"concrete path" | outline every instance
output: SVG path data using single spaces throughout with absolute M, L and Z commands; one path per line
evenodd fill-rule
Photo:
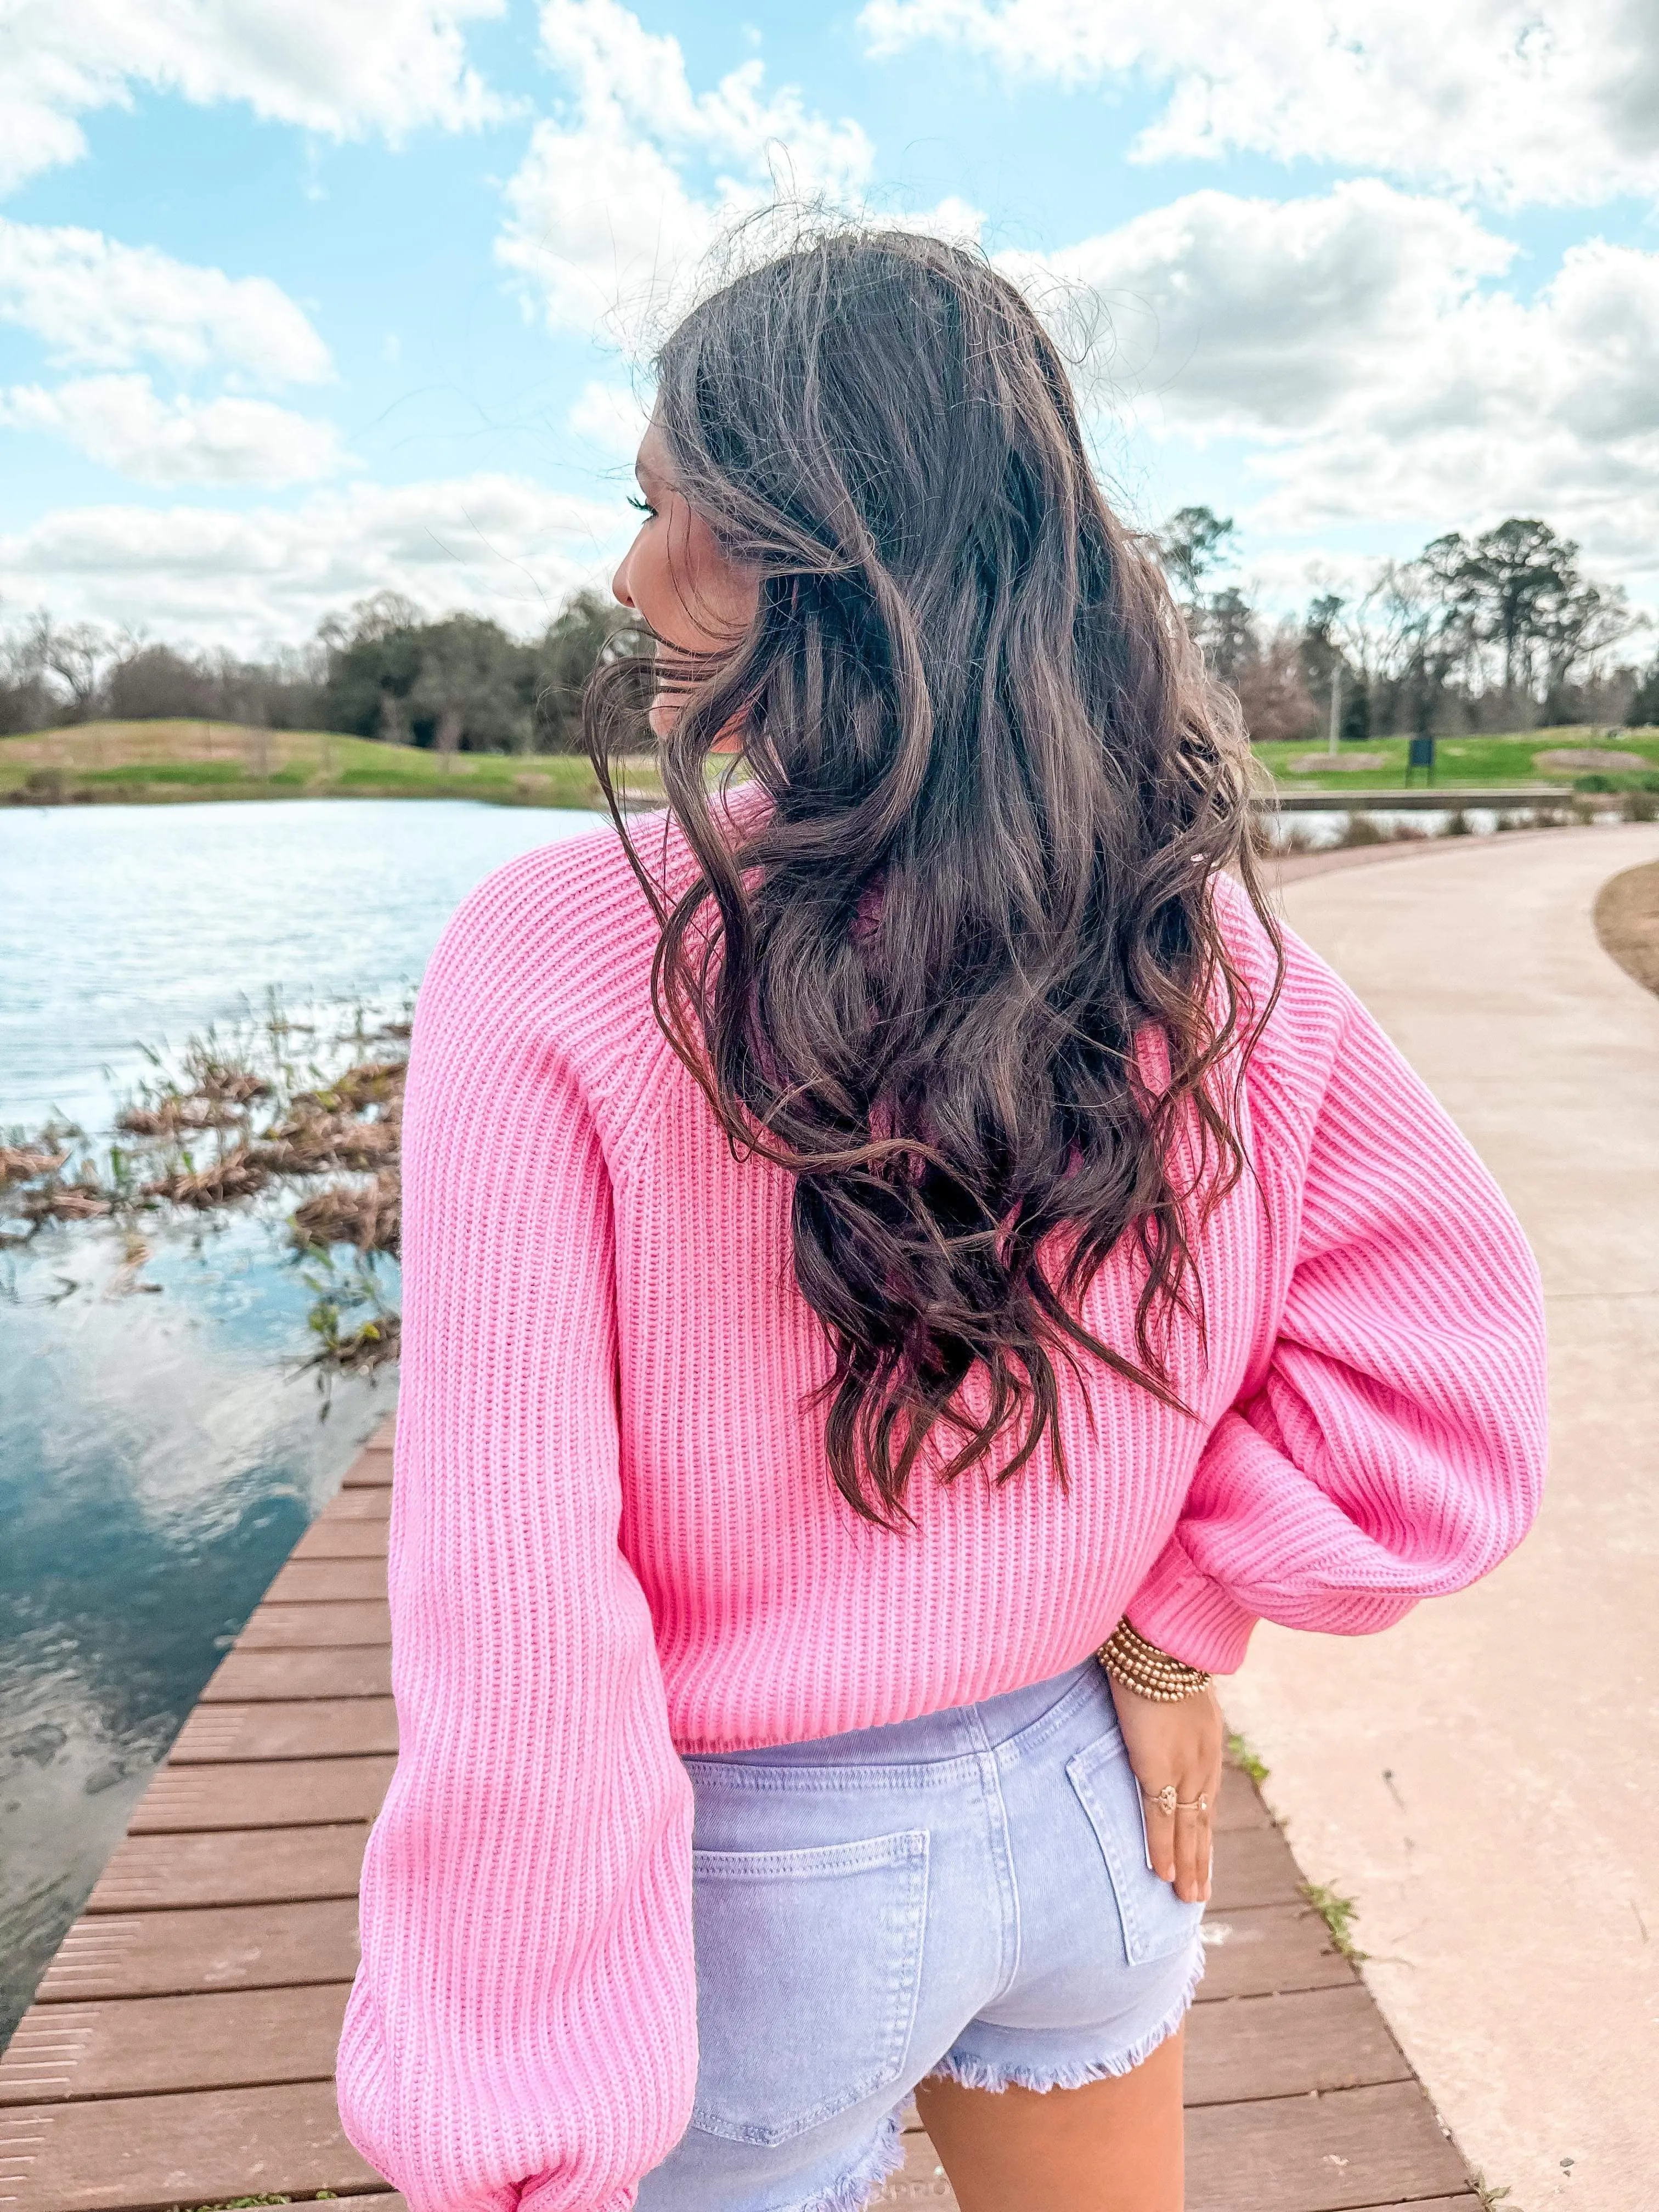
M 1519 1212 L 1544 1271 L 1553 1344 L 1552 1478 L 1540 1525 L 1516 1556 L 1474 1590 L 1425 1605 L 1390 1632 L 1353 1641 L 1262 1628 L 1227 1695 L 1230 1716 L 1271 1768 L 1267 1793 L 1305 1871 L 1357 1900 L 1366 1978 L 1465 2154 L 1510 2212 L 1650 2212 L 1659 2201 L 1659 1005 L 1601 952 L 1590 922 L 1595 893 L 1610 875 L 1659 856 L 1659 827 L 1633 826 L 1479 842 L 1287 881 L 1280 895 L 1287 920 L 1347 978 L 1477 1146 Z

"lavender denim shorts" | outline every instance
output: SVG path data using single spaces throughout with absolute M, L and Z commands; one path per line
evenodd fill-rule
M 900 2161 L 899 2114 L 918 2081 L 941 2073 L 975 2087 L 1052 2089 L 1129 2071 L 1179 2025 L 1201 1972 L 1200 1906 L 1182 1904 L 1147 1868 L 1139 1794 L 1124 1751 L 1106 1679 L 1092 1657 L 1063 1675 L 968 1706 L 831 1738 L 686 1760 L 695 1790 L 694 1899 L 700 2063 L 692 2124 L 672 2153 L 641 2181 L 637 2212 L 859 2212 Z

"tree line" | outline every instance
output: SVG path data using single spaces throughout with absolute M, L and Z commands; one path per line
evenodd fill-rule
M 594 591 L 575 592 L 536 638 L 520 639 L 489 617 L 461 611 L 430 619 L 402 595 L 383 592 L 322 623 L 310 643 L 260 661 L 147 641 L 88 623 L 62 626 L 44 612 L 0 640 L 0 735 L 87 720 L 216 720 L 276 729 L 324 728 L 444 751 L 558 752 L 580 749 L 581 693 L 596 663 L 632 618 Z
M 1659 724 L 1659 659 L 1644 666 L 1632 647 L 1646 621 L 1632 614 L 1623 591 L 1586 576 L 1577 545 L 1536 518 L 1511 518 L 1480 535 L 1443 534 L 1413 560 L 1383 562 L 1361 595 L 1317 594 L 1299 617 L 1273 620 L 1234 580 L 1236 525 L 1203 505 L 1173 514 L 1155 540 L 1178 601 L 1213 673 L 1235 692 L 1255 740 L 1313 740 L 1326 734 L 1334 707 L 1340 738 L 1518 728 L 1578 722 Z M 88 623 L 61 626 L 44 612 L 0 638 L 0 736 L 87 720 L 207 719 L 274 728 L 326 728 L 447 751 L 561 752 L 580 748 L 581 692 L 599 656 L 617 648 L 632 618 L 597 591 L 575 592 L 536 638 L 520 639 L 489 617 L 459 611 L 432 619 L 401 595 L 383 592 L 322 623 L 309 643 L 258 661 L 149 641 Z
M 1413 560 L 1382 562 L 1362 595 L 1317 594 L 1299 619 L 1269 621 L 1239 583 L 1221 580 L 1232 563 L 1236 525 L 1206 506 L 1190 506 L 1174 514 L 1157 539 L 1168 575 L 1211 670 L 1235 692 L 1255 741 L 1310 739 L 1327 734 L 1334 706 L 1342 741 L 1396 734 L 1447 734 L 1588 723 L 1659 723 L 1659 660 L 1644 665 L 1633 648 L 1648 622 L 1632 612 L 1622 587 L 1598 583 L 1583 573 L 1579 546 L 1537 518 L 1513 517 L 1473 538 L 1456 532 L 1437 537 Z

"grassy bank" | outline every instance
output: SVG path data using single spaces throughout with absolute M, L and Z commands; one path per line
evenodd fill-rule
M 135 803 L 317 797 L 444 797 L 475 799 L 501 804 L 587 808 L 601 805 L 597 782 L 586 758 L 559 755 L 439 754 L 328 732 L 270 732 L 222 723 L 171 721 L 97 723 L 0 739 L 0 804 Z M 645 763 L 631 764 L 627 785 L 643 797 L 655 794 L 655 779 Z
M 1531 785 L 1572 786 L 1585 774 L 1603 776 L 1613 788 L 1625 787 L 1644 776 L 1659 774 L 1659 729 L 1629 732 L 1570 727 L 1438 740 L 1434 787 L 1498 787 L 1522 789 Z M 1407 738 L 1402 736 L 1341 746 L 1334 761 L 1321 745 L 1279 744 L 1258 745 L 1255 754 L 1270 770 L 1284 799 L 1290 801 L 1298 791 L 1396 789 L 1427 780 L 1420 769 L 1407 779 Z M 1556 760 L 1554 755 L 1607 755 L 1606 761 Z
M 602 803 L 591 768 L 583 757 L 436 753 L 326 732 L 268 732 L 228 724 L 178 720 L 135 723 L 103 722 L 0 739 L 0 804 L 121 803 L 297 797 L 462 797 L 510 805 L 594 808 Z M 1440 740 L 1435 779 L 1436 789 L 1559 787 L 1593 775 L 1602 787 L 1628 788 L 1659 774 L 1659 730 L 1630 732 L 1570 728 Z M 1308 744 L 1261 745 L 1255 751 L 1288 803 L 1300 792 L 1394 790 L 1408 782 L 1407 738 L 1391 738 L 1342 748 L 1334 759 Z M 661 796 L 651 766 L 629 763 L 626 790 L 647 802 Z

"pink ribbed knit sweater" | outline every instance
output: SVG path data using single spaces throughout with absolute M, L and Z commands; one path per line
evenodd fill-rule
M 404 1339 L 389 1563 L 400 1759 L 362 1869 L 362 1957 L 338 2053 L 339 2103 L 350 2137 L 419 2212 L 620 2212 L 687 2124 L 696 2069 L 689 1783 L 676 1753 L 808 1738 L 902 1719 L 1054 1676 L 1088 1654 L 1123 1612 L 1159 1645 L 1212 1669 L 1236 1668 L 1255 1618 L 1344 1634 L 1375 1630 L 1493 1567 L 1534 1514 L 1544 1451 L 1542 1329 L 1536 1269 L 1512 1215 L 1465 1141 L 1341 982 L 1292 938 L 1285 986 L 1248 1075 L 1249 1176 L 1212 1218 L 1200 1252 L 1209 1349 L 1176 1330 L 1174 1377 L 1200 1418 L 1184 1418 L 1103 1372 L 1061 1388 L 1070 1495 L 1058 1493 L 1044 1456 L 1000 1490 L 975 1473 L 948 1487 L 915 1480 L 916 1530 L 889 1535 L 857 1521 L 834 1491 L 807 1395 L 829 1372 L 829 1347 L 791 1277 L 787 1176 L 732 1157 L 704 1100 L 656 1030 L 646 988 L 656 927 L 611 831 L 538 850 L 496 873 L 462 908 L 433 960 L 418 1000 L 404 1124 Z M 1127 1346 L 1136 1286 L 1127 1259 L 1103 1272 L 1085 1310 L 1098 1334 Z M 1260 987 L 1270 973 L 1264 934 L 1233 885 L 1217 890 L 1232 951 Z M 688 872 L 679 834 L 660 817 L 635 828 L 672 884 Z

